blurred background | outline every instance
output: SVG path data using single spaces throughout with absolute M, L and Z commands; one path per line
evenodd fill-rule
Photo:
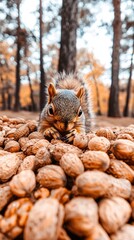
M 129 117 L 134 118 L 134 76 L 133 72 L 134 68 L 133 60 L 134 50 L 134 0 L 91 0 L 52 0 L 48 1 L 38 0 L 0 0 L 0 111 L 6 111 L 6 110 L 18 112 L 24 110 L 39 113 L 46 102 L 45 85 L 49 82 L 56 72 L 80 72 L 83 76 L 84 80 L 90 83 L 95 113 L 100 116 L 119 117 Z

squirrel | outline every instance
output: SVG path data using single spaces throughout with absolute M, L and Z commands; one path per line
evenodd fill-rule
M 75 135 L 80 133 L 88 133 L 90 129 L 93 116 L 91 100 L 90 91 L 89 86 L 87 86 L 84 80 L 77 74 L 67 74 L 63 73 L 61 74 L 57 74 L 54 80 L 56 84 L 50 83 L 48 87 L 48 96 L 47 103 L 44 107 L 41 113 L 39 120 L 38 131 L 42 133 L 46 139 L 59 139 L 67 143 L 73 142 Z

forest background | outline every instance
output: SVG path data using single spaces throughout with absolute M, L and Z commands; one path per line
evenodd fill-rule
M 41 111 L 46 101 L 45 86 L 57 72 L 80 72 L 83 76 L 85 81 L 90 83 L 94 105 L 94 109 L 97 115 L 107 115 L 111 117 L 118 117 L 127 116 L 134 117 L 134 77 L 133 73 L 134 67 L 133 61 L 134 49 L 134 4 L 133 0 L 110 0 L 106 1 L 94 0 L 67 0 L 57 1 L 53 0 L 49 1 L 36 0 L 36 9 L 30 13 L 31 18 L 26 15 L 24 6 L 28 0 L 0 0 L 0 96 L 0 110 L 8 110 L 17 111 L 24 110 L 37 112 Z M 93 31 L 95 37 L 98 38 L 100 34 L 105 37 L 100 38 L 99 46 L 95 45 L 91 42 Z M 102 52 L 102 44 L 104 47 L 106 36 L 109 40 L 109 45 L 107 50 Z M 95 54 L 100 51 L 102 58 L 98 59 L 99 54 Z M 34 18 L 34 24 L 29 24 Z

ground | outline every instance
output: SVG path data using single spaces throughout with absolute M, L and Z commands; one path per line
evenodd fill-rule
M 105 116 L 98 116 L 96 117 L 95 117 L 94 121 L 96 124 L 95 123 L 95 128 L 102 127 L 106 127 L 123 126 L 127 126 L 131 124 L 134 124 L 134 118 L 127 117 L 123 118 L 125 117 L 119 118 L 113 118 Z M 8 117 L 12 118 L 16 117 L 20 117 L 28 120 L 29 119 L 33 119 L 38 120 L 39 118 L 39 113 L 36 113 L 25 111 L 16 112 L 12 111 L 0 111 L 0 116 L 6 115 Z

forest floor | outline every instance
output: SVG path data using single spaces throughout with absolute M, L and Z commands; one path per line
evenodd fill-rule
M 95 124 L 94 128 L 102 127 L 106 127 L 123 126 L 127 126 L 131 124 L 134 124 L 134 118 L 126 117 L 117 118 L 113 118 L 105 116 L 96 116 L 94 120 Z M 35 112 L 21 111 L 17 112 L 11 111 L 0 111 L 0 116 L 4 116 L 5 115 L 10 118 L 14 118 L 16 117 L 23 118 L 27 120 L 33 119 L 38 120 L 39 118 L 39 114 L 38 112 L 34 113 Z

